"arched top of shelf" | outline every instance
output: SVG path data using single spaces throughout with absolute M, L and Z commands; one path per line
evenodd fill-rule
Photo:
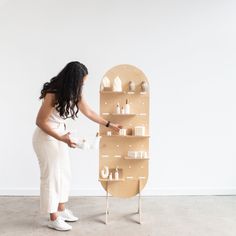
M 103 79 L 101 80 L 100 89 L 100 93 L 103 94 L 110 94 L 114 95 L 125 94 L 129 95 L 136 94 L 145 95 L 145 96 L 149 95 L 150 89 L 149 83 L 147 78 L 145 74 L 138 68 L 132 65 L 126 64 L 122 64 L 114 67 L 107 71 L 103 77 L 107 77 L 109 79 L 110 83 L 110 87 L 108 88 L 104 88 L 103 83 Z M 122 83 L 122 91 L 113 91 L 113 83 L 116 77 L 119 77 Z M 129 90 L 129 82 L 131 81 L 133 82 L 135 86 L 135 90 L 133 91 Z M 142 85 L 141 85 L 144 81 L 147 85 L 147 90 L 145 93 L 142 89 Z

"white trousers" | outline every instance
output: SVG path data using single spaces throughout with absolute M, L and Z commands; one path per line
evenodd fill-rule
M 45 213 L 52 213 L 57 212 L 58 206 L 59 203 L 63 203 L 68 201 L 69 192 L 70 188 L 71 176 L 71 171 L 68 146 L 65 143 L 58 140 L 47 134 L 39 128 L 37 126 L 33 135 L 33 147 L 37 156 L 39 164 L 40 170 L 40 212 L 44 214 Z M 54 130 L 62 135 L 66 133 L 64 123 L 52 123 L 52 127 Z

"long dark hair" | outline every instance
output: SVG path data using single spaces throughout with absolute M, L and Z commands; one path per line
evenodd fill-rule
M 40 99 L 43 99 L 47 93 L 55 93 L 55 108 L 59 113 L 61 117 L 65 119 L 68 118 L 76 118 L 79 110 L 78 104 L 81 99 L 82 88 L 83 86 L 84 78 L 88 73 L 87 67 L 78 61 L 74 61 L 69 63 L 60 71 L 58 75 L 54 77 L 48 82 L 44 83 L 43 87 L 41 91 Z

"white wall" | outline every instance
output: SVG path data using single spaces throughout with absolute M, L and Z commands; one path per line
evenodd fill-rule
M 31 143 L 31 138 L 34 127 L 36 114 L 40 105 L 38 98 L 42 84 L 56 74 L 69 60 L 79 60 L 88 66 L 90 78 L 86 85 L 87 100 L 94 109 L 98 111 L 99 94 L 98 93 L 100 80 L 105 72 L 114 65 L 126 63 L 135 65 L 145 72 L 151 83 L 151 125 L 152 129 L 150 171 L 149 181 L 145 189 L 145 195 L 160 194 L 236 194 L 235 148 L 236 116 L 235 104 L 236 98 L 236 28 L 235 1 L 226 0 L 216 1 L 210 0 L 190 1 L 186 0 L 126 1 L 102 0 L 98 1 L 58 0 L 20 0 L 0 1 L 0 67 L 1 111 L 0 122 L 1 126 L 0 147 L 0 194 L 38 194 L 39 180 L 39 168 Z M 84 152 L 73 149 L 71 156 L 73 167 L 73 184 L 72 195 L 103 195 L 104 191 L 97 180 L 98 172 L 98 153 L 94 151 Z M 74 127 L 83 135 L 93 135 L 97 129 L 97 125 L 81 116 L 76 122 L 70 122 L 70 127 Z

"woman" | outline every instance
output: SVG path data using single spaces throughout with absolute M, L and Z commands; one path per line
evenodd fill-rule
M 76 118 L 79 110 L 87 117 L 91 120 L 99 124 L 110 128 L 117 132 L 121 126 L 113 123 L 102 118 L 91 109 L 85 101 L 82 95 L 82 90 L 84 82 L 88 76 L 88 69 L 81 63 L 76 61 L 68 63 L 58 75 L 43 85 L 40 98 L 43 102 L 37 116 L 36 123 L 37 126 L 33 136 L 33 146 L 37 156 L 40 168 L 40 207 L 41 213 L 50 213 L 50 219 L 47 227 L 62 231 L 73 229 L 70 225 L 64 221 L 71 222 L 79 220 L 74 216 L 72 212 L 65 208 L 65 204 L 68 200 L 70 181 L 71 176 L 70 163 L 68 152 L 68 146 L 74 149 L 76 144 L 70 138 L 70 133 L 66 131 L 65 119 L 70 118 Z

